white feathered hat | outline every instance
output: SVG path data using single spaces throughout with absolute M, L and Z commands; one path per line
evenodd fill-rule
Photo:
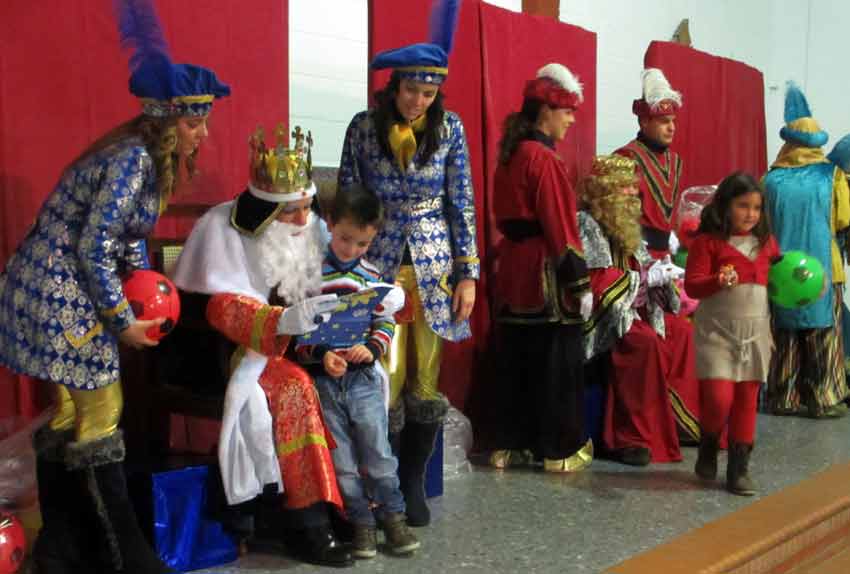
M 633 101 L 633 112 L 640 117 L 652 117 L 675 114 L 682 106 L 682 94 L 673 89 L 662 71 L 657 68 L 648 68 L 643 71 L 641 77 L 643 98 Z
M 524 91 L 524 98 L 538 100 L 553 108 L 567 108 L 576 109 L 583 101 L 583 94 L 582 85 L 576 76 L 566 67 L 558 63 L 548 63 L 537 71 L 536 78 L 527 82 Z

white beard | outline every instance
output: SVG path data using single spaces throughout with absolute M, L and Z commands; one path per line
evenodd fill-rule
M 317 218 L 311 213 L 307 225 L 300 227 L 275 221 L 262 233 L 258 241 L 261 271 L 267 287 L 272 288 L 277 287 L 277 294 L 288 304 L 295 304 L 310 296 L 318 295 L 321 291 L 322 263 L 324 252 L 324 244 Z

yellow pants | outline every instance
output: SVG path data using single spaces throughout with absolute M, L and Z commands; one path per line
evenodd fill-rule
M 99 439 L 113 434 L 117 429 L 123 407 L 123 397 L 121 383 L 117 382 L 95 390 L 82 390 L 72 389 L 60 384 L 56 384 L 58 411 L 51 420 L 49 425 L 52 430 L 61 431 L 75 428 L 75 439 L 80 442 Z
M 413 308 L 413 321 L 409 323 L 399 323 L 396 327 L 390 350 L 387 357 L 386 368 L 390 378 L 390 405 L 395 406 L 403 390 L 421 400 L 434 400 L 439 398 L 438 385 L 443 339 L 430 328 L 425 317 L 422 302 L 419 296 L 414 267 L 410 265 L 403 265 L 396 278 L 396 284 L 400 285 Z

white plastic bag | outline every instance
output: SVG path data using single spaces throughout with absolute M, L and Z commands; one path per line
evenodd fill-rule
M 702 210 L 712 199 L 716 190 L 716 185 L 690 187 L 683 191 L 674 222 L 674 228 L 680 242 L 681 247 L 687 251 L 696 235 Z
M 35 466 L 35 454 L 32 447 L 32 434 L 49 420 L 51 413 L 45 413 L 33 420 L 29 421 L 19 417 L 0 418 L 0 508 L 14 509 L 25 508 L 35 503 L 37 499 L 37 490 Z
M 454 407 L 450 407 L 444 423 L 444 430 L 443 475 L 444 479 L 451 479 L 472 471 L 472 466 L 467 457 L 473 443 L 473 435 L 471 423 L 467 417 Z

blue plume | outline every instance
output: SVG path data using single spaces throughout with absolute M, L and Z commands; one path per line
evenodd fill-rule
M 162 31 L 152 0 L 114 0 L 115 13 L 118 23 L 119 36 L 122 48 L 132 52 L 129 61 L 129 66 L 131 74 L 146 62 L 166 62 L 170 64 L 171 60 L 167 43 Z
M 841 138 L 835 145 L 827 157 L 832 162 L 840 167 L 846 172 L 850 172 L 850 133 Z
M 785 101 L 784 120 L 786 124 L 803 117 L 812 117 L 810 109 L 805 96 L 795 82 L 789 81 L 787 87 Z
M 429 42 L 438 45 L 444 50 L 447 55 L 451 53 L 461 2 L 460 0 L 434 0 L 432 5 L 430 19 Z

